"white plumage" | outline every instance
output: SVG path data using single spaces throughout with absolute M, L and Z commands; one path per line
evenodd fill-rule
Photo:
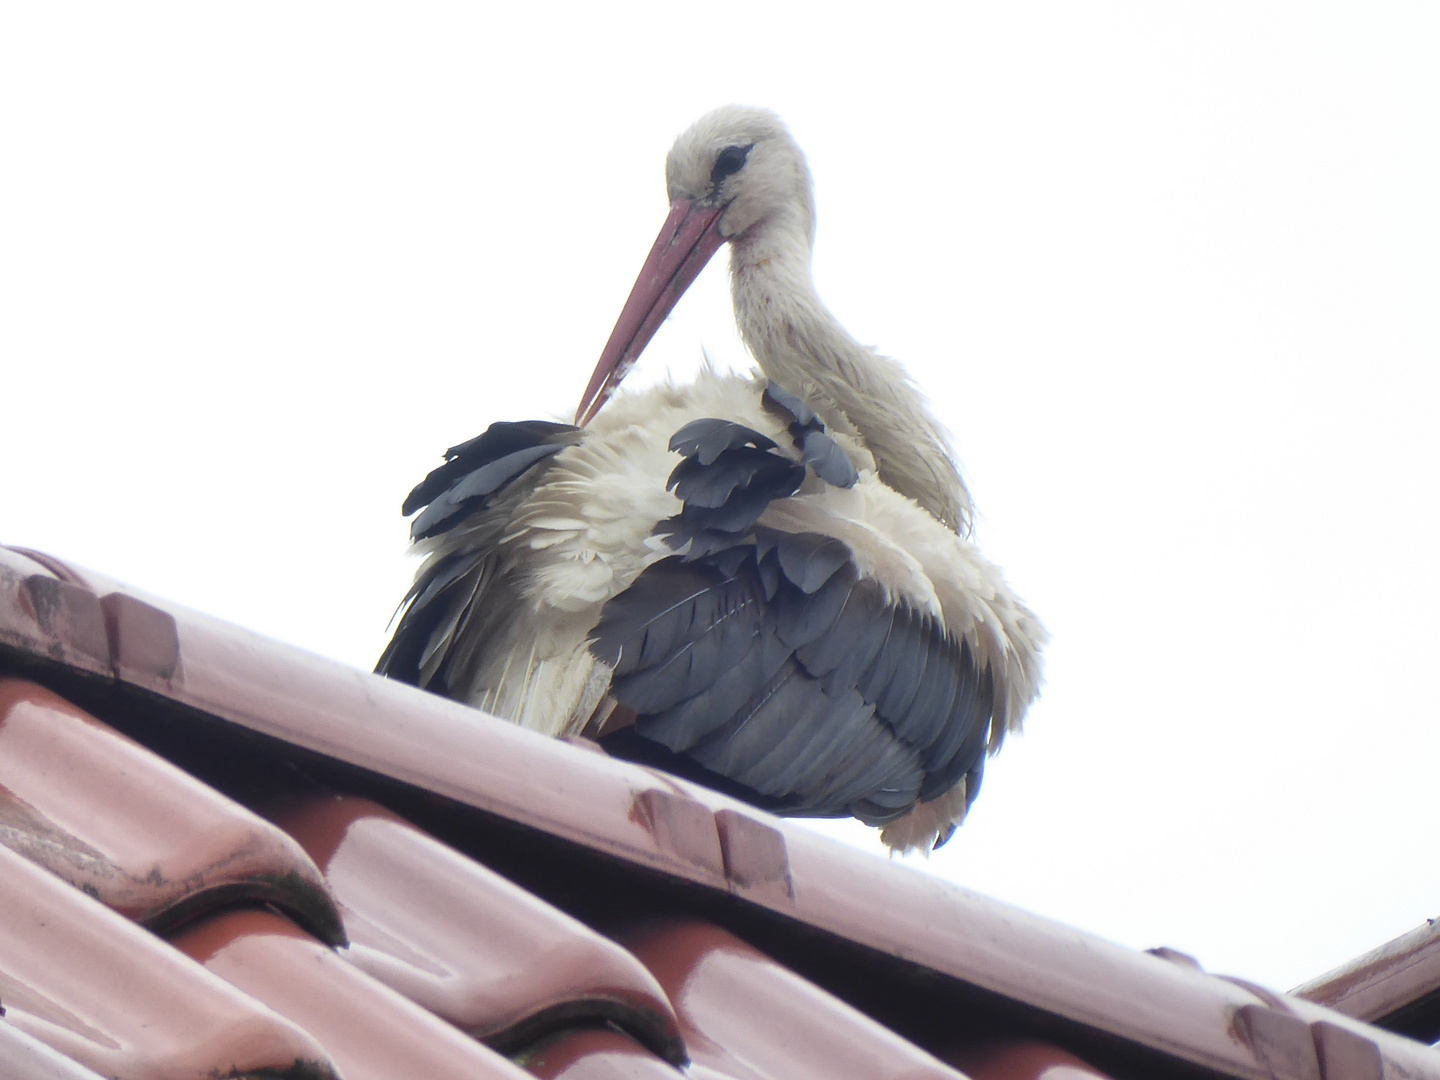
M 430 504 L 416 520 L 417 550 L 426 555 L 398 629 L 378 669 L 552 735 L 587 732 L 624 751 L 723 786 L 781 812 L 855 815 L 886 827 L 884 841 L 900 850 L 944 841 L 973 799 L 984 760 L 1021 721 L 1039 686 L 1043 628 L 968 539 L 971 504 L 940 426 L 899 365 L 853 342 L 819 301 L 809 275 L 814 222 L 810 177 L 802 154 L 778 119 L 764 110 L 730 107 L 710 113 L 679 138 L 667 161 L 671 214 L 596 370 L 578 419 L 587 425 L 500 425 L 461 448 L 411 496 L 406 512 Z M 740 332 L 761 370 L 753 379 L 703 372 L 694 383 L 608 397 L 689 282 L 723 242 L 730 243 L 733 296 Z

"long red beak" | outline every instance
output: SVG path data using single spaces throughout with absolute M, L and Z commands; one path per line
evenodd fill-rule
M 696 208 L 689 199 L 675 199 L 670 213 L 643 266 L 594 371 L 576 415 L 576 423 L 582 427 L 589 422 L 618 387 L 665 318 L 726 238 L 718 233 L 718 223 L 722 207 Z

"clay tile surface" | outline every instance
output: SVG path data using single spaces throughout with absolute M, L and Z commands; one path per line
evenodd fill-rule
M 4 1063 L 6 1080 L 101 1080 L 96 1073 L 8 1024 L 0 1022 L 0 1062 Z
M 344 940 L 339 921 L 318 870 L 296 843 L 282 831 L 46 689 L 24 680 L 0 677 L 0 843 L 52 871 L 128 917 L 155 927 L 174 924 L 196 911 L 235 901 L 273 902 L 290 910 L 329 941 Z
M 59 663 L 87 673 L 110 676 L 111 670 L 109 642 L 99 598 L 85 587 L 60 579 L 51 568 L 29 554 L 0 547 L 0 643 L 41 662 Z
M 170 948 L 166 943 L 9 850 L 0 847 L 0 997 L 5 1009 L 4 1023 L 106 1077 L 118 1080 L 208 1080 L 233 1075 L 333 1077 L 333 1068 L 321 1046 L 307 1034 Z
M 918 1080 L 958 1080 L 959 1074 L 923 1051 L 720 928 L 694 920 L 669 920 L 635 927 L 621 934 L 621 940 L 651 969 L 674 1000 L 694 1061 L 741 1080 L 770 1080 L 856 1076 Z
M 695 785 L 523 730 L 457 704 L 306 654 L 40 554 L 0 550 L 0 674 L 44 683 L 48 699 L 26 690 L 0 731 L 0 784 L 19 784 L 0 824 L 77 889 L 0 849 L 46 891 L 69 896 L 70 928 L 31 942 L 0 888 L 0 995 L 13 1025 L 104 1075 L 190 1075 L 101 1067 L 141 1036 L 129 1031 L 144 1000 L 187 1036 L 185 1062 L 225 1058 L 238 1025 L 268 1017 L 250 1057 L 291 1062 L 323 1045 L 348 1077 L 563 1075 L 575 1080 L 672 1075 L 683 1038 L 688 1080 L 859 1075 L 1038 1080 L 1440 1080 L 1440 1052 L 1319 1005 L 1116 945 L 912 869 L 870 857 Z M 326 870 L 304 879 L 314 895 L 337 894 L 356 944 L 327 949 L 323 929 L 296 904 L 252 894 L 282 910 L 224 910 L 177 909 L 190 923 L 158 922 L 202 967 L 79 891 L 104 895 L 101 882 L 73 873 L 77 852 L 135 875 L 182 880 L 185 859 L 208 872 L 219 852 L 247 850 L 238 833 L 172 840 L 173 820 L 146 810 L 144 792 L 98 803 L 84 785 L 34 780 L 67 752 L 37 718 L 88 746 L 98 791 L 115 785 L 105 764 L 161 761 L 192 783 L 221 832 L 263 814 L 283 822 Z M 146 966 L 147 978 L 174 985 L 130 995 L 114 978 L 81 983 L 75 958 L 119 951 L 159 947 L 170 960 Z M 215 989 L 249 1020 L 181 1023 Z M 157 927 L 147 902 L 114 903 Z M 161 801 L 178 798 L 169 773 L 154 785 Z M 515 1055 L 526 1074 L 479 1040 Z M 282 1067 L 254 1065 L 267 1079 Z
M 523 1063 L 528 1072 L 545 1080 L 676 1080 L 677 1071 L 621 1033 L 605 1029 L 577 1029 L 546 1043 L 542 1047 L 527 1055 Z
M 621 1027 L 673 1063 L 685 1058 L 678 1023 L 665 993 L 644 966 L 625 950 L 490 870 L 436 840 L 383 807 L 357 797 L 333 796 L 289 801 L 266 812 L 298 840 L 320 867 L 340 904 L 351 945 L 343 954 L 361 969 L 470 1034 L 502 1047 L 520 1046 L 545 1031 L 569 1023 L 609 1023 Z
M 517 1080 L 527 1075 L 506 1059 L 371 978 L 279 916 L 263 911 L 232 911 L 191 925 L 172 938 L 174 946 L 213 972 L 305 1029 L 329 1050 L 346 1080 Z
M 1100 1072 L 1069 1053 L 1044 1043 L 1031 1041 L 986 1042 L 960 1049 L 953 1053 L 941 1055 L 948 1062 L 962 1069 L 974 1080 L 1108 1080 L 1107 1074 Z

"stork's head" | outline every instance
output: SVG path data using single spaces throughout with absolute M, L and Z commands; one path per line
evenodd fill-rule
M 804 156 L 779 118 L 767 110 L 729 105 L 705 115 L 678 138 L 667 159 L 666 176 L 672 210 L 645 263 L 599 361 L 577 413 L 577 424 L 587 423 L 619 385 L 656 330 L 717 249 L 726 241 L 742 242 L 782 230 L 807 245 L 813 242 L 814 216 L 812 184 Z
M 672 204 L 685 199 L 698 208 L 718 207 L 721 211 L 716 230 L 722 238 L 729 241 L 758 227 L 773 223 L 801 229 L 808 243 L 813 241 L 814 216 L 812 180 L 803 154 L 778 116 L 765 109 L 727 105 L 704 116 L 677 139 L 666 160 L 667 189 Z

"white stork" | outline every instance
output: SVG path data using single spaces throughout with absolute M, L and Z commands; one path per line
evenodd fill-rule
M 977 793 L 985 759 L 1021 721 L 1040 684 L 1042 627 L 969 540 L 971 504 L 940 425 L 900 366 L 853 341 L 815 295 L 810 269 L 814 224 L 812 182 L 804 157 L 779 119 L 765 110 L 727 106 L 705 116 L 678 139 L 666 160 L 671 212 L 614 329 L 572 426 L 544 421 L 499 424 L 452 450 L 404 504 L 423 563 L 377 670 L 552 735 L 588 734 L 618 754 L 700 780 L 782 814 L 854 817 L 885 828 L 881 838 L 894 849 L 929 848 L 947 839 Z M 760 370 L 752 379 L 704 371 L 694 383 L 622 395 L 600 411 L 657 328 L 715 251 L 728 241 L 737 325 Z

